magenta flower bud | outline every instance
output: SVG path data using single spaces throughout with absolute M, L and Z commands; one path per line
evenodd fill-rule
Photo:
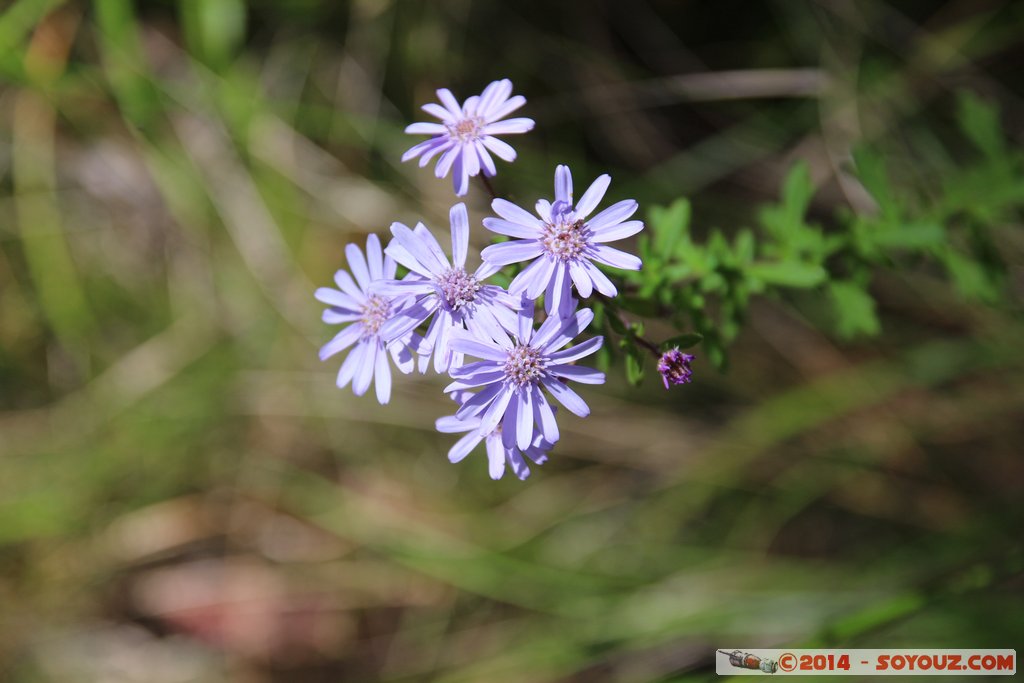
M 690 382 L 692 374 L 690 364 L 694 359 L 693 355 L 683 353 L 676 347 L 663 353 L 657 365 L 658 372 L 662 375 L 665 388 L 669 389 L 671 384 L 684 384 Z

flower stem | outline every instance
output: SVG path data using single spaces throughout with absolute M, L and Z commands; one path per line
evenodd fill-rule
M 484 173 L 480 173 L 478 177 L 480 178 L 487 191 L 493 200 L 498 197 L 491 183 L 489 178 Z

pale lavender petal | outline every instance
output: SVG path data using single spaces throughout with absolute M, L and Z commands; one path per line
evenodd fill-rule
M 551 379 L 544 382 L 544 385 L 559 402 L 567 409 L 574 414 L 580 417 L 587 417 L 590 413 L 590 409 L 579 395 L 558 379 Z
M 534 128 L 535 123 L 532 119 L 526 118 L 516 118 L 486 124 L 483 128 L 483 132 L 489 136 L 526 133 Z
M 463 153 L 461 157 L 467 176 L 472 177 L 478 175 L 480 171 L 479 157 L 475 152 L 475 145 L 466 142 L 463 147 Z
M 424 280 L 382 280 L 373 284 L 371 288 L 372 293 L 383 296 L 396 297 L 428 294 L 436 291 L 435 286 L 432 282 Z
M 450 341 L 450 334 L 452 330 L 452 319 L 449 313 L 443 309 L 439 309 L 435 318 L 438 328 L 436 340 L 434 348 L 434 370 L 439 374 L 446 374 L 451 360 Z
M 397 240 L 392 240 L 385 250 L 386 254 L 400 264 L 417 274 L 426 278 L 433 278 L 434 275 L 429 268 L 422 264 Z M 398 223 L 392 225 L 392 231 L 394 234 L 394 226 Z
M 464 269 L 468 251 L 469 234 L 470 230 L 467 210 L 464 203 L 458 203 L 450 209 L 450 221 L 452 245 L 452 262 L 454 266 Z
M 361 319 L 362 314 L 357 312 L 347 311 L 343 309 L 335 308 L 324 309 L 322 316 L 322 321 L 333 325 L 356 321 Z
M 572 280 L 576 287 L 580 297 L 587 298 L 591 296 L 593 288 L 593 284 L 588 274 L 581 261 L 577 260 L 573 260 L 569 264 Z
M 457 463 L 464 459 L 484 438 L 475 432 L 471 432 L 460 439 L 453 445 L 448 454 L 448 458 L 451 463 Z
M 414 123 L 406 127 L 404 132 L 408 134 L 416 134 L 439 135 L 446 133 L 447 129 L 444 125 L 436 123 L 422 122 Z
M 404 374 L 409 374 L 414 369 L 414 361 L 410 345 L 404 343 L 400 341 L 396 341 L 388 346 L 388 351 L 396 367 Z M 418 339 L 418 335 L 413 338 Z
M 526 103 L 525 97 L 518 95 L 510 98 L 502 105 L 489 114 L 488 120 L 493 121 L 499 120 L 521 107 Z
M 372 280 L 369 273 L 364 255 L 357 245 L 353 244 L 348 244 L 345 248 L 346 257 L 349 267 L 359 286 L 363 293 L 367 291 Z
M 638 203 L 634 200 L 623 200 L 615 204 L 599 213 L 588 222 L 588 226 L 592 231 L 596 232 L 605 227 L 609 227 L 624 221 L 634 214 L 638 208 Z
M 587 328 L 593 320 L 594 316 L 592 309 L 580 309 L 573 316 L 562 319 L 552 319 L 546 320 L 532 340 L 532 345 L 538 348 L 542 348 L 552 352 L 563 346 Z
M 533 332 L 534 326 L 535 301 L 524 297 L 518 317 L 516 334 L 521 343 L 525 343 L 530 340 Z
M 497 173 L 496 167 L 493 159 L 481 141 L 478 140 L 473 143 L 479 158 L 480 165 L 485 175 L 489 177 L 494 177 Z
M 457 379 L 462 379 L 471 378 L 481 373 L 488 373 L 500 368 L 500 362 L 483 360 L 485 361 L 477 361 L 464 365 L 451 367 L 449 372 L 450 376 Z
M 519 238 L 533 239 L 538 237 L 539 233 L 539 229 L 502 219 L 490 217 L 483 220 L 483 224 L 485 228 L 498 234 Z
M 505 351 L 494 346 L 486 344 L 480 341 L 460 335 L 453 338 L 450 342 L 451 347 L 456 350 L 471 356 L 487 360 L 496 361 L 504 361 L 507 356 Z
M 537 214 L 542 220 L 544 222 L 550 222 L 552 218 L 551 213 L 552 206 L 550 201 L 543 199 L 539 199 L 535 205 L 535 210 Z
M 451 266 L 442 247 L 431 231 L 422 223 L 418 222 L 414 228 L 413 232 L 431 252 L 436 259 L 436 263 L 441 266 L 442 271 L 447 269 Z
M 539 426 L 540 433 L 547 442 L 553 444 L 559 440 L 560 435 L 553 409 L 538 386 L 532 387 L 532 395 L 535 414 L 535 421 Z
M 615 241 L 627 238 L 641 231 L 644 227 L 643 221 L 627 221 L 618 224 L 605 227 L 595 230 L 593 235 L 590 239 L 591 242 L 600 243 Z
M 481 418 L 481 424 L 478 432 L 485 435 L 491 433 L 497 426 L 500 422 L 514 394 L 514 390 L 501 384 L 502 388 L 493 401 L 483 414 Z
M 426 167 L 430 161 L 438 154 L 447 151 L 455 146 L 453 142 L 446 138 L 435 138 L 428 142 L 435 143 L 423 153 L 418 164 L 420 168 Z
M 510 79 L 504 79 L 490 83 L 485 89 L 481 96 L 479 106 L 477 110 L 478 115 L 487 118 L 490 114 L 507 101 L 512 92 L 513 87 Z
M 597 206 L 605 195 L 611 179 L 609 175 L 603 174 L 596 179 L 589 187 L 580 199 L 575 208 L 576 216 L 581 219 L 585 219 Z
M 421 108 L 428 113 L 448 123 L 454 123 L 457 118 L 461 118 L 461 111 L 458 117 L 443 107 L 435 103 L 429 103 L 422 106 Z
M 582 264 L 590 277 L 596 289 L 603 295 L 610 298 L 617 296 L 617 289 L 608 277 L 589 261 L 582 261 Z
M 530 470 L 525 460 L 517 450 L 513 449 L 506 449 L 505 453 L 508 463 L 516 477 L 522 481 L 526 480 L 530 475 Z
M 352 379 L 358 369 L 363 366 L 365 357 L 369 344 L 365 343 L 360 343 L 351 350 L 340 368 L 337 376 L 336 385 L 340 388 L 344 388 Z
M 365 294 L 356 284 L 349 273 L 344 270 L 337 270 L 334 276 L 335 282 L 343 292 L 357 301 L 365 301 Z
M 504 369 L 496 369 L 486 373 L 482 372 L 467 378 L 456 380 L 450 383 L 443 389 L 443 393 L 446 393 L 480 387 L 500 381 L 505 376 Z
M 571 285 L 571 280 L 569 276 L 569 263 L 559 262 L 555 267 L 553 276 L 550 280 L 546 291 L 545 300 L 545 310 L 550 313 L 564 310 L 563 301 L 571 297 L 571 293 L 569 289 Z
M 543 253 L 543 246 L 537 241 L 516 240 L 492 245 L 487 247 L 481 252 L 481 256 L 485 261 L 497 265 L 506 265 L 528 260 L 535 258 Z
M 555 175 L 555 200 L 571 205 L 572 203 L 573 190 L 571 173 L 569 167 L 565 165 L 557 165 Z
M 458 196 L 463 196 L 468 193 L 469 183 L 469 174 L 466 165 L 466 156 L 460 147 L 460 153 L 456 158 L 453 167 L 452 179 L 454 192 Z
M 501 433 L 500 437 L 502 444 L 505 449 L 515 448 L 518 415 L 521 407 L 521 390 L 513 390 L 513 396 L 504 412 L 501 421 Z
M 376 396 L 380 404 L 385 406 L 389 401 L 391 392 L 392 380 L 387 355 L 382 348 L 378 347 L 375 364 L 374 382 L 375 386 Z
M 462 117 L 462 109 L 454 95 L 446 88 L 441 88 L 436 91 L 436 93 L 441 102 L 456 120 Z
M 490 135 L 486 135 L 480 139 L 484 146 L 504 161 L 509 162 L 513 162 L 517 158 L 517 154 L 513 147 L 501 140 Z
M 366 252 L 366 258 L 371 281 L 380 280 L 383 276 L 383 256 L 380 241 L 377 235 L 372 233 L 367 237 Z
M 592 338 L 566 349 L 553 353 L 548 356 L 549 362 L 553 365 L 566 364 L 576 361 L 593 353 L 600 349 L 603 343 L 603 337 L 600 336 Z
M 373 377 L 376 359 L 378 352 L 378 342 L 375 340 L 369 340 L 364 344 L 365 350 L 363 362 L 357 370 L 353 382 L 353 392 L 358 396 L 364 395 L 371 383 Z
M 349 326 L 337 334 L 319 350 L 319 359 L 323 361 L 344 350 L 356 342 L 360 337 L 363 331 L 362 325 L 358 324 L 354 324 Z
M 444 416 L 436 420 L 435 425 L 438 432 L 445 433 L 460 433 L 475 429 L 478 424 L 478 420 L 461 420 L 453 415 L 449 416 Z
M 553 375 L 571 380 L 583 384 L 603 384 L 605 381 L 605 374 L 597 370 L 587 367 L 572 365 L 558 365 L 550 368 L 549 370 Z
M 325 287 L 321 287 L 316 290 L 314 294 L 315 298 L 323 303 L 350 311 L 358 311 L 361 307 L 359 300 L 334 289 Z M 360 292 L 360 299 L 362 297 Z
M 527 211 L 509 201 L 499 198 L 495 198 L 491 204 L 491 208 L 502 218 L 509 222 L 535 229 L 534 236 L 538 235 L 544 228 L 544 223 Z
M 429 239 L 425 239 L 422 234 L 416 234 L 403 225 L 396 223 L 391 226 L 392 233 L 397 241 L 407 253 L 413 256 L 420 266 L 419 268 L 409 268 L 418 272 L 426 270 L 429 275 L 436 276 L 444 272 L 448 267 L 448 262 L 439 260 L 437 255 L 431 248 L 432 236 L 427 232 Z M 400 253 L 392 251 L 391 255 L 401 262 Z
M 531 398 L 532 392 L 528 390 L 521 390 L 517 397 L 519 401 L 517 409 L 516 430 L 516 444 L 521 450 L 529 447 L 532 440 L 534 429 L 534 413 Z
M 407 308 L 384 323 L 378 331 L 380 338 L 387 342 L 401 337 L 410 332 L 423 322 L 428 317 L 437 310 L 440 304 L 438 297 L 426 297 Z
M 409 149 L 402 155 L 401 160 L 403 162 L 410 160 L 421 154 L 428 151 L 435 150 L 447 141 L 443 138 L 434 138 L 418 143 Z M 421 162 L 421 166 L 426 165 L 426 162 Z
M 586 252 L 592 258 L 606 265 L 618 268 L 632 270 L 640 270 L 642 266 L 642 262 L 639 258 L 635 256 L 606 245 L 592 245 Z
M 467 117 L 473 117 L 477 115 L 480 100 L 480 96 L 473 95 L 465 101 L 462 107 L 463 115 Z
M 454 145 L 444 152 L 439 159 L 435 168 L 435 175 L 438 179 L 446 177 L 456 160 L 461 155 L 461 147 L 458 145 Z
M 488 439 L 486 443 L 486 448 L 488 456 L 489 470 L 489 476 L 494 480 L 498 480 L 502 478 L 505 468 L 505 451 L 501 443 L 500 439 Z
M 503 383 L 495 383 L 485 387 L 479 392 L 475 394 L 464 402 L 456 412 L 456 416 L 461 419 L 479 415 L 484 409 L 492 403 L 495 399 L 505 388 Z
M 385 254 L 383 266 L 383 279 L 394 279 L 397 272 L 397 262 L 391 257 Z

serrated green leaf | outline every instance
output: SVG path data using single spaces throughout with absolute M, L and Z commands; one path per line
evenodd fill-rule
M 654 250 L 665 257 L 673 253 L 684 235 L 688 234 L 691 211 L 690 202 L 685 198 L 679 198 L 668 207 L 653 207 L 650 211 L 650 226 L 654 235 Z
M 643 354 L 635 345 L 631 345 L 626 351 L 625 364 L 627 381 L 632 385 L 637 386 L 642 382 L 644 370 L 643 366 L 644 358 Z
M 877 247 L 901 249 L 925 249 L 940 246 L 946 242 L 946 232 L 943 225 L 932 222 L 921 222 L 906 224 L 883 224 L 869 234 L 869 238 Z

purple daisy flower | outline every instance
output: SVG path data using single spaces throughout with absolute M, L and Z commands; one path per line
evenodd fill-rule
M 469 178 L 483 172 L 488 176 L 496 176 L 496 168 L 490 152 L 511 163 L 516 157 L 515 149 L 494 136 L 500 135 L 526 133 L 534 127 L 534 120 L 527 118 L 502 119 L 525 104 L 526 100 L 521 96 L 510 97 L 513 85 L 509 79 L 489 83 L 481 95 L 469 97 L 461 107 L 451 91 L 443 88 L 436 91 L 443 106 L 433 103 L 422 106 L 426 112 L 439 119 L 441 123 L 422 122 L 409 125 L 404 132 L 412 134 L 427 134 L 433 137 L 410 148 L 402 157 L 403 163 L 420 155 L 419 167 L 425 167 L 435 155 L 441 154 L 434 171 L 437 178 L 443 178 L 452 170 L 455 195 L 462 196 L 468 192 Z
M 337 378 L 337 386 L 343 389 L 351 380 L 354 393 L 361 397 L 375 380 L 376 398 L 382 405 L 388 403 L 391 390 L 391 371 L 387 357 L 389 350 L 395 364 L 400 371 L 407 374 L 413 370 L 413 358 L 409 347 L 415 347 L 411 334 L 387 346 L 381 335 L 382 326 L 407 303 L 395 297 L 378 294 L 372 290 L 374 282 L 395 277 L 397 265 L 392 258 L 384 256 L 377 236 L 372 234 L 367 237 L 366 258 L 356 244 L 348 244 L 345 249 L 347 262 L 355 278 L 344 270 L 337 271 L 334 279 L 339 289 L 323 287 L 316 290 L 315 297 L 330 307 L 323 312 L 322 319 L 329 324 L 351 323 L 320 349 L 319 356 L 322 361 L 354 345 L 340 368 Z
M 637 211 L 638 203 L 634 200 L 623 200 L 588 219 L 603 197 L 610 183 L 607 173 L 597 178 L 574 206 L 571 172 L 566 165 L 558 165 L 555 174 L 555 203 L 540 199 L 536 205 L 537 216 L 503 199 L 494 199 L 491 207 L 501 218 L 484 218 L 483 225 L 493 232 L 519 239 L 489 246 L 482 251 L 485 262 L 498 266 L 527 261 L 533 261 L 510 283 L 509 292 L 514 295 L 524 294 L 533 301 L 545 293 L 545 310 L 566 315 L 573 283 L 582 299 L 589 297 L 594 289 L 606 296 L 613 297 L 618 293 L 614 284 L 595 266 L 594 262 L 622 269 L 640 270 L 641 259 L 605 244 L 632 236 L 644 228 L 642 221 L 628 219 Z
M 443 433 L 466 433 L 449 450 L 448 457 L 450 462 L 459 463 L 484 440 L 488 459 L 490 477 L 495 480 L 502 478 L 507 464 L 519 480 L 525 480 L 531 474 L 527 459 L 540 466 L 547 461 L 547 452 L 555 445 L 545 440 L 541 434 L 536 434 L 528 448 L 520 450 L 515 443 L 510 447 L 504 445 L 502 438 L 502 427 L 499 423 L 497 428 L 485 436 L 479 433 L 480 417 L 470 417 L 462 419 L 452 415 L 439 418 L 436 422 L 436 428 Z M 471 396 L 469 391 L 456 391 L 451 395 L 460 405 Z
M 530 447 L 538 433 L 549 443 L 557 442 L 559 435 L 553 409 L 541 389 L 545 389 L 571 412 L 584 418 L 591 412 L 583 399 L 566 385 L 569 380 L 587 384 L 601 384 L 606 380 L 603 372 L 571 364 L 597 351 L 603 343 L 603 337 L 595 337 L 560 351 L 593 321 L 592 310 L 583 309 L 566 318 L 550 316 L 535 331 L 532 302 L 525 300 L 518 317 L 514 341 L 506 335 L 491 341 L 472 338 L 464 334 L 456 335 L 451 344 L 455 350 L 484 360 L 449 370 L 455 381 L 444 389 L 448 392 L 480 387 L 480 391 L 466 400 L 455 414 L 460 419 L 480 417 L 478 434 L 487 437 L 501 425 L 502 442 L 508 449 L 514 445 L 524 450 Z
M 418 224 L 414 230 L 395 222 L 391 228 L 394 239 L 385 250 L 388 256 L 410 270 L 410 278 L 381 282 L 375 290 L 383 294 L 414 296 L 415 301 L 382 326 L 381 334 L 387 340 L 403 337 L 432 316 L 432 320 L 420 348 L 423 371 L 429 356 L 433 354 L 435 372 L 445 373 L 450 366 L 462 364 L 462 355 L 451 348 L 449 342 L 453 331 L 465 329 L 478 338 L 507 337 L 503 329 L 514 325 L 518 301 L 499 286 L 482 284 L 498 269 L 484 263 L 471 275 L 465 269 L 469 239 L 469 222 L 465 204 L 459 203 L 451 208 L 452 263 L 447 258 L 438 242 L 425 226 Z

